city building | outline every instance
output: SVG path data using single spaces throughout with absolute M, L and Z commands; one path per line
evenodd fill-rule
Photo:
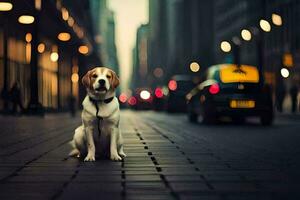
M 102 65 L 105 66 L 109 67 L 114 70 L 118 75 L 119 73 L 119 65 L 117 55 L 117 51 L 115 41 L 115 25 L 114 12 L 109 9 L 107 5 L 107 0 L 90 0 L 91 4 L 93 22 L 95 34 L 95 40 L 100 51 L 100 56 L 102 59 Z
M 283 84 L 288 88 L 293 84 L 299 83 L 299 72 L 300 68 L 299 64 L 299 36 L 300 30 L 298 25 L 300 2 L 296 0 L 286 0 L 282 1 L 278 0 L 254 0 L 226 0 L 222 1 L 214 1 L 214 14 L 215 18 L 214 23 L 215 41 L 214 48 L 215 60 L 217 63 L 228 62 L 234 62 L 232 53 L 225 53 L 220 50 L 220 43 L 223 41 L 228 41 L 233 45 L 233 38 L 240 40 L 239 46 L 240 52 L 240 62 L 246 64 L 251 64 L 263 69 L 266 82 L 271 84 L 275 89 L 276 85 Z M 244 41 L 240 33 L 245 29 L 249 30 L 251 34 L 250 41 Z M 283 67 L 287 67 L 290 73 L 290 77 L 282 77 L 280 72 Z M 262 19 L 266 21 L 267 29 L 263 31 L 260 24 Z
M 197 70 L 193 73 L 190 69 L 190 63 L 195 62 L 203 69 L 214 63 L 213 62 L 214 57 L 213 50 L 213 41 L 214 37 L 213 30 L 213 18 L 209 17 L 213 11 L 213 5 L 212 1 L 182 0 L 167 0 L 163 1 L 157 0 L 149 0 L 149 27 L 148 50 L 148 77 L 147 82 L 148 86 L 153 87 L 165 85 L 172 76 L 176 74 L 196 74 L 201 72 Z
M 133 56 L 132 60 L 133 64 L 132 74 L 131 85 L 131 89 L 134 89 L 144 87 L 149 87 L 148 83 L 152 81 L 152 79 L 151 70 L 149 74 L 148 61 L 148 54 L 149 34 L 149 25 L 147 24 L 143 24 L 138 28 L 137 32 L 136 41 L 136 45 L 133 50 Z
M 80 88 L 80 78 L 90 66 L 101 63 L 101 59 L 95 45 L 94 35 L 91 20 L 89 0 L 80 1 L 68 0 L 45 1 L 37 0 L 11 1 L 0 1 L 0 3 L 7 3 L 9 9 L 4 10 L 5 6 L 1 7 L 0 16 L 0 88 L 1 92 L 0 107 L 1 111 L 9 109 L 10 91 L 14 84 L 18 83 L 20 87 L 21 97 L 21 102 L 28 111 L 37 112 L 45 109 L 50 111 L 65 110 L 69 109 L 71 97 L 76 99 L 78 104 L 79 98 L 83 96 L 85 88 Z

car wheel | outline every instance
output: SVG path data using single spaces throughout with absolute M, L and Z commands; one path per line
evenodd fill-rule
M 195 123 L 198 121 L 198 115 L 196 113 L 190 112 L 188 114 L 188 118 L 190 122 Z
M 273 117 L 274 119 L 272 112 L 268 113 L 266 113 L 260 116 L 260 121 L 263 126 L 268 126 L 272 125 L 273 121 Z

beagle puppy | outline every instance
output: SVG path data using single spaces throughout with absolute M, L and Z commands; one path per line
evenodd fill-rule
M 126 156 L 123 150 L 123 139 L 119 127 L 120 113 L 118 100 L 115 96 L 115 90 L 119 84 L 119 79 L 114 71 L 105 67 L 96 67 L 86 73 L 82 80 L 83 85 L 86 87 L 87 95 L 82 103 L 83 107 L 82 116 L 82 125 L 77 128 L 72 141 L 73 149 L 69 155 L 78 157 L 85 156 L 84 161 L 95 161 L 95 155 L 100 155 L 109 156 L 111 160 L 119 161 Z

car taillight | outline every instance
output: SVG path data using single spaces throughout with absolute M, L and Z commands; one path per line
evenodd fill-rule
M 209 93 L 214 95 L 215 94 L 219 93 L 220 89 L 219 85 L 216 83 L 212 84 L 209 88 Z
M 155 91 L 155 96 L 158 98 L 162 98 L 164 96 L 162 88 L 156 88 Z
M 119 100 L 121 103 L 125 103 L 127 100 L 127 95 L 124 93 L 122 93 L 121 95 L 120 93 Z
M 129 98 L 128 103 L 129 105 L 133 106 L 137 104 L 137 102 L 136 98 L 132 96 L 132 97 Z
M 172 91 L 175 91 L 177 88 L 177 82 L 174 80 L 170 80 L 168 84 L 168 88 Z

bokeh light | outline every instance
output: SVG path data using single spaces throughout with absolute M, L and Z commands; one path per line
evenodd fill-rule
M 290 74 L 289 70 L 286 68 L 282 68 L 280 72 L 281 72 L 281 76 L 285 78 L 288 78 Z
M 261 20 L 260 21 L 260 27 L 263 31 L 268 32 L 272 31 L 271 30 L 271 26 L 269 22 L 263 19 Z
M 192 62 L 190 65 L 190 70 L 193 72 L 198 72 L 200 69 L 200 65 L 196 62 Z
M 250 31 L 246 29 L 244 29 L 241 31 L 241 35 L 243 39 L 243 40 L 248 41 L 250 41 L 252 37 L 252 35 Z
M 220 45 L 221 50 L 224 52 L 226 52 L 226 53 L 231 51 L 231 44 L 227 41 L 222 41 Z

